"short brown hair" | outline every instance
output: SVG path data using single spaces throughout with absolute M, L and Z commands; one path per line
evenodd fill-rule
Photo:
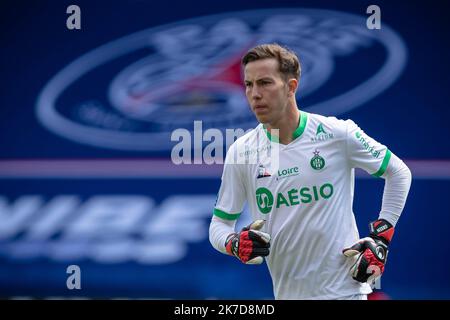
M 291 50 L 276 43 L 272 44 L 263 44 L 252 48 L 246 53 L 242 59 L 242 64 L 244 67 L 250 62 L 265 59 L 274 58 L 278 61 L 279 65 L 279 70 L 286 80 L 289 76 L 299 80 L 301 73 L 301 67 L 299 59 L 295 53 Z

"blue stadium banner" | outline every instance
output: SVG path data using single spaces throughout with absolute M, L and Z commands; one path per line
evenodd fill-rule
M 236 139 L 258 125 L 246 98 L 241 65 L 242 55 L 256 43 L 280 42 L 299 54 L 303 68 L 296 100 L 302 111 L 353 120 L 367 133 L 384 144 L 406 163 L 414 176 L 410 192 L 392 242 L 384 275 L 374 285 L 370 300 L 450 300 L 450 242 L 446 236 L 450 226 L 450 149 L 449 144 L 450 56 L 448 4 L 441 1 L 376 1 L 338 1 L 314 0 L 206 1 L 81 0 L 77 1 L 2 1 L 0 5 L 1 80 L 0 99 L 0 298 L 14 300 L 153 300 L 136 304 L 151 313 L 154 308 L 172 319 L 217 316 L 220 310 L 242 312 L 239 316 L 281 319 L 294 304 L 274 301 L 273 283 L 266 264 L 248 266 L 214 249 L 209 240 L 209 227 L 220 186 L 225 153 Z M 368 235 L 367 223 L 376 219 L 381 207 L 384 181 L 357 170 L 353 208 L 360 235 Z M 251 223 L 250 207 L 245 207 L 236 223 L 237 230 Z M 94 302 L 95 307 L 116 309 L 121 303 Z M 331 134 L 320 128 L 317 139 L 328 140 Z M 77 302 L 66 307 L 88 304 Z

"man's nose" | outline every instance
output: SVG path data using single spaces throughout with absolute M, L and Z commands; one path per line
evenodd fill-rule
M 251 95 L 252 99 L 258 100 L 259 98 L 260 100 L 262 96 L 261 95 L 260 90 L 256 87 L 258 86 L 254 86 L 252 89 Z

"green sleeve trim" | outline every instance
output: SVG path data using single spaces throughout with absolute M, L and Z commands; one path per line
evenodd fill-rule
M 388 149 L 386 149 L 386 153 L 381 165 L 379 169 L 376 173 L 372 174 L 372 176 L 377 177 L 381 177 L 384 173 L 385 172 L 387 167 L 389 163 L 389 161 L 391 157 L 391 151 Z
M 240 217 L 241 213 L 233 214 L 228 213 L 221 210 L 215 208 L 213 212 L 214 215 L 220 218 L 227 220 L 236 220 Z

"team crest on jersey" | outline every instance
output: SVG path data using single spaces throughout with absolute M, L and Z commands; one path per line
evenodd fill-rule
M 263 165 L 259 165 L 258 169 L 258 173 L 257 178 L 258 179 L 266 177 L 270 177 L 271 175 Z
M 310 162 L 311 167 L 316 170 L 320 170 L 324 168 L 325 166 L 325 159 L 321 156 L 318 154 L 320 153 L 317 149 L 313 152 L 314 154 L 314 155 Z
M 330 132 L 328 132 L 323 128 L 323 124 L 321 122 L 317 127 L 315 136 L 313 137 L 311 137 L 311 141 L 314 142 L 323 141 L 334 138 L 334 134 Z

